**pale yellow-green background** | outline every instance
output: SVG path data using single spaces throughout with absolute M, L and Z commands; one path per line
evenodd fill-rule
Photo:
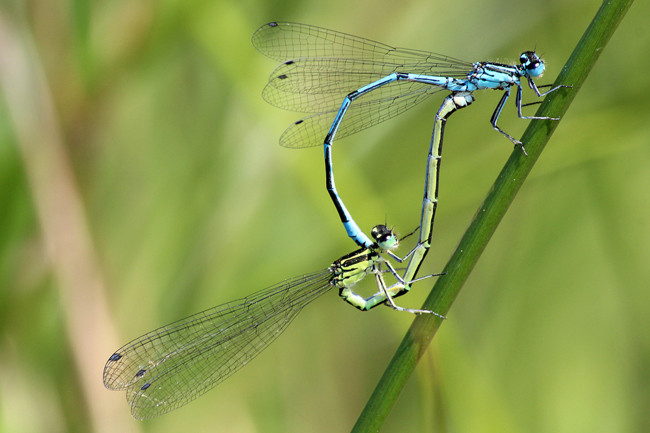
M 441 52 L 467 60 L 514 61 L 523 50 L 538 49 L 548 64 L 542 83 L 553 81 L 600 5 L 598 1 L 326 1 L 52 1 L 4 1 L 0 5 L 0 294 L 0 432 L 204 432 L 346 432 L 353 424 L 413 317 L 381 307 L 364 314 L 344 304 L 333 290 L 306 308 L 281 338 L 246 368 L 198 400 L 163 417 L 143 422 L 132 420 L 123 394 L 104 390 L 101 376 L 105 360 L 121 345 L 150 330 L 203 309 L 241 297 L 291 276 L 323 268 L 353 249 L 324 190 L 322 149 L 290 150 L 276 145 L 281 132 L 301 116 L 266 105 L 259 94 L 276 64 L 253 49 L 249 38 L 260 25 L 273 20 L 305 22 L 401 46 Z M 648 2 L 634 4 L 599 60 L 502 223 L 384 427 L 382 432 L 647 432 L 650 428 L 650 112 Z M 404 235 L 419 223 L 424 167 L 433 114 L 442 98 L 438 95 L 404 115 L 335 144 L 334 155 L 339 190 L 362 229 L 387 221 Z M 487 123 L 501 94 L 480 91 L 473 107 L 453 115 L 447 129 L 433 247 L 422 272 L 440 271 L 513 147 Z M 526 126 L 509 103 L 499 125 L 519 137 Z M 420 307 L 431 283 L 422 283 L 400 301 L 403 306 Z

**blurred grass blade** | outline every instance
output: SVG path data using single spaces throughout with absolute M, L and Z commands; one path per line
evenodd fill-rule
M 525 180 L 559 122 L 550 120 L 540 121 L 532 120 L 522 139 L 530 156 L 525 158 L 519 148 L 515 149 L 476 214 L 444 270 L 448 274 L 436 282 L 422 308 L 446 314 L 521 186 Z M 352 431 L 356 433 L 379 431 L 407 381 L 441 323 L 441 319 L 430 315 L 417 316 L 400 345 L 356 423 Z M 603 3 L 554 84 L 572 85 L 572 89 L 561 89 L 548 96 L 535 116 L 563 116 L 614 32 L 632 4 L 632 0 L 614 0 Z

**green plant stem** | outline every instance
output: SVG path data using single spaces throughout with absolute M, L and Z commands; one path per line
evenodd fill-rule
M 471 223 L 445 268 L 446 275 L 438 279 L 422 308 L 446 314 L 506 212 L 559 122 L 551 120 L 532 120 L 522 138 L 529 156 L 525 157 L 519 148 L 515 149 L 476 213 Z M 443 320 L 431 315 L 421 315 L 416 318 L 396 352 L 352 430 L 354 433 L 379 431 L 407 381 Z M 610 38 L 632 3 L 632 0 L 613 0 L 604 2 L 553 85 L 572 85 L 571 89 L 560 89 L 546 97 L 536 116 L 563 117 Z

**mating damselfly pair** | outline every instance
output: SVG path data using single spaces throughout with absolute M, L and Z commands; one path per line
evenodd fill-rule
M 302 24 L 273 22 L 261 27 L 253 36 L 252 43 L 260 52 L 283 63 L 272 74 L 262 95 L 267 101 L 282 108 L 315 114 L 292 124 L 279 140 L 285 147 L 307 147 L 324 144 L 327 188 L 348 234 L 360 248 L 336 260 L 327 269 L 287 280 L 246 297 L 199 313 L 153 331 L 134 340 L 111 355 L 104 368 L 104 385 L 111 390 L 125 390 L 135 418 L 151 418 L 175 409 L 202 395 L 245 365 L 273 341 L 309 302 L 335 287 L 345 301 L 362 310 L 385 304 L 395 309 L 419 314 L 431 313 L 443 318 L 441 314 L 431 311 L 403 308 L 396 305 L 393 299 L 406 293 L 417 279 L 416 274 L 431 244 L 432 227 L 437 203 L 439 168 L 445 123 L 450 114 L 473 103 L 473 90 L 498 89 L 505 91 L 491 119 L 492 126 L 523 149 L 523 145 L 498 127 L 497 121 L 513 85 L 517 87 L 516 103 L 519 117 L 527 119 L 551 119 L 522 116 L 522 77 L 539 97 L 563 87 L 561 85 L 541 94 L 533 79 L 544 73 L 544 62 L 532 51 L 523 52 L 517 66 L 486 62 L 469 63 L 448 57 L 421 51 L 397 48 L 342 33 Z M 360 230 L 336 190 L 332 165 L 332 141 L 359 131 L 397 115 L 442 89 L 450 91 L 436 114 L 427 165 L 424 197 L 417 245 L 402 259 L 392 252 L 400 243 L 396 235 L 384 225 L 375 226 L 369 238 Z M 372 273 L 379 291 L 369 298 L 363 298 L 352 290 L 354 285 Z M 409 261 L 401 276 L 390 262 L 391 258 L 398 262 Z M 386 272 L 397 281 L 388 286 L 383 278 Z

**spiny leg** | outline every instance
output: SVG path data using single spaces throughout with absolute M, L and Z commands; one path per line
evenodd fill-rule
M 503 95 L 491 117 L 490 122 L 494 129 L 501 133 L 513 143 L 515 147 L 520 146 L 524 154 L 527 155 L 522 142 L 516 139 L 508 134 L 499 127 L 497 126 L 497 122 L 500 115 L 504 106 L 508 99 L 510 94 L 510 87 L 505 89 L 504 95 Z M 519 95 L 520 88 L 518 85 L 518 91 L 517 95 Z
M 396 305 L 393 298 L 402 295 L 410 290 L 410 284 L 420 280 L 434 276 L 438 276 L 442 274 L 435 274 L 419 278 L 412 281 L 407 285 L 401 280 L 390 288 L 387 288 L 382 276 L 380 272 L 376 272 L 375 277 L 377 284 L 381 289 L 385 298 L 385 304 L 398 311 L 408 312 L 414 314 L 432 314 L 443 319 L 447 318 L 440 314 L 430 310 L 405 308 Z M 395 295 L 391 295 L 389 291 L 391 289 L 399 289 Z M 380 295 L 378 294 L 374 296 Z

